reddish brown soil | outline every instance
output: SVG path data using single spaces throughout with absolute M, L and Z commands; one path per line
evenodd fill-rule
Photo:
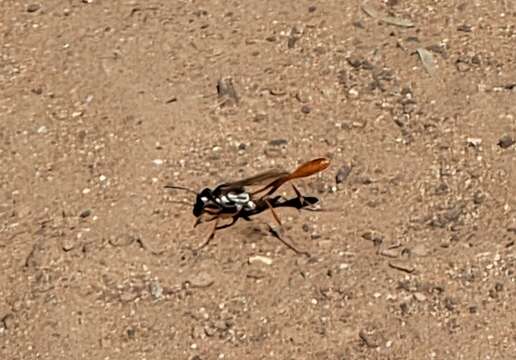
M 516 353 L 516 145 L 509 144 L 516 136 L 516 4 L 512 1 L 375 1 L 368 2 L 379 14 L 412 20 L 414 27 L 399 27 L 366 15 L 358 1 L 167 1 L 49 0 L 33 3 L 6 0 L 0 1 L 0 359 L 513 359 Z M 209 226 L 193 227 L 191 208 L 176 201 L 192 202 L 192 194 L 163 189 L 169 182 L 198 189 L 275 167 L 292 169 L 305 160 L 327 155 L 333 163 L 325 172 L 296 183 L 304 193 L 319 196 L 324 212 L 279 211 L 289 239 L 313 255 L 309 260 L 290 251 L 267 231 L 270 213 L 218 233 L 211 245 L 200 252 L 193 251 L 209 232 Z M 240 101 L 232 105 L 217 97 L 216 81 L 231 76 Z M 435 61 L 433 77 L 424 69 L 417 48 L 427 48 Z M 352 166 L 349 176 L 336 186 L 336 173 L 343 166 Z M 273 263 L 249 262 L 255 255 L 264 256 Z

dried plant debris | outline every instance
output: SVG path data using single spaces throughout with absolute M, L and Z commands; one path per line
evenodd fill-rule
M 430 76 L 435 76 L 436 72 L 435 66 L 435 62 L 432 53 L 426 49 L 422 48 L 417 48 L 416 50 L 423 65 L 423 66 L 427 72 Z
M 516 91 L 516 82 L 514 83 L 509 83 L 493 87 L 493 91 L 499 92 L 504 91 Z
M 296 26 L 294 26 L 290 31 L 287 44 L 288 48 L 290 49 L 294 48 L 298 40 L 300 40 L 303 34 L 303 30 L 300 28 Z
M 361 9 L 369 16 L 382 22 L 392 25 L 400 27 L 409 28 L 415 26 L 413 22 L 407 19 L 388 15 L 384 15 L 377 11 L 368 3 L 363 3 Z
M 219 98 L 221 102 L 220 106 L 230 106 L 238 104 L 239 100 L 239 97 L 234 87 L 233 81 L 231 77 L 226 77 L 221 79 L 217 83 L 217 91 Z

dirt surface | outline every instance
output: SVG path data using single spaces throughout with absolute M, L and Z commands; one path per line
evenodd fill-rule
M 359 1 L 165 1 L 49 0 L 38 2 L 0 1 L 0 359 L 513 359 L 516 352 L 516 159 L 516 59 L 516 5 L 512 0 L 446 1 L 370 1 L 363 10 Z M 304 193 L 320 197 L 322 212 L 279 210 L 287 236 L 299 247 L 310 252 L 310 259 L 294 254 L 267 231 L 273 220 L 270 212 L 217 233 L 211 245 L 199 252 L 193 251 L 209 233 L 209 226 L 192 227 L 191 193 L 164 189 L 170 183 L 198 189 L 277 167 L 291 170 L 304 161 L 325 155 L 332 165 L 321 174 L 295 182 Z M 217 81 L 231 77 L 239 100 L 217 96 Z M 279 191 L 290 195 L 289 185 Z

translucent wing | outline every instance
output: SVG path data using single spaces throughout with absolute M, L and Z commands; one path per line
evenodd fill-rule
M 239 189 L 248 186 L 268 184 L 278 180 L 289 175 L 289 173 L 283 170 L 278 169 L 274 169 L 264 172 L 260 173 L 254 176 L 235 181 L 222 184 L 217 187 L 221 190 L 226 191 L 234 189 Z
M 264 187 L 253 193 L 253 195 L 257 194 L 268 189 L 271 189 L 266 193 L 269 195 L 276 191 L 281 185 L 288 181 L 299 178 L 307 177 L 324 170 L 329 166 L 331 160 L 324 158 L 317 158 L 301 165 L 295 170 L 291 173 L 285 176 L 277 178 L 270 183 Z

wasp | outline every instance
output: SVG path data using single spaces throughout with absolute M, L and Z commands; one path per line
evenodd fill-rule
M 273 195 L 279 188 L 286 183 L 293 180 L 310 176 L 324 170 L 329 166 L 330 162 L 327 158 L 318 158 L 302 164 L 292 172 L 288 172 L 281 170 L 271 170 L 237 181 L 223 183 L 213 188 L 205 188 L 198 192 L 182 186 L 166 185 L 165 188 L 185 190 L 194 193 L 196 197 L 192 211 L 196 219 L 194 227 L 205 222 L 214 222 L 210 234 L 198 249 L 199 250 L 207 246 L 214 237 L 217 231 L 232 226 L 240 219 L 251 221 L 251 217 L 266 211 L 271 211 L 273 217 L 281 228 L 282 224 L 275 210 L 279 208 L 311 209 L 320 200 L 312 196 L 303 196 L 293 183 L 292 186 L 296 196 L 288 199 L 280 195 Z M 269 226 L 274 235 L 295 253 L 307 255 L 309 254 L 300 250 L 287 242 Z M 226 224 L 220 224 L 223 219 L 230 219 Z M 249 189 L 255 186 L 262 186 L 254 190 Z

